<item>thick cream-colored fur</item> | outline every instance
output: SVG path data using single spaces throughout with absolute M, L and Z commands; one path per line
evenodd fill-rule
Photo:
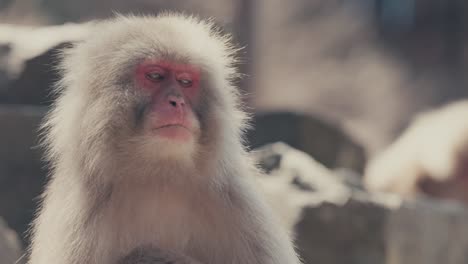
M 92 24 L 87 38 L 64 52 L 62 67 L 63 77 L 56 89 L 57 100 L 48 116 L 43 129 L 45 136 L 44 142 L 51 167 L 51 176 L 43 197 L 42 204 L 32 229 L 32 243 L 29 264 L 113 264 L 139 246 L 148 246 L 177 253 L 207 264 L 292 264 L 299 263 L 290 239 L 282 227 L 278 225 L 253 186 L 251 181 L 257 171 L 242 145 L 242 133 L 246 116 L 239 106 L 238 93 L 231 83 L 237 76 L 234 54 L 236 50 L 231 46 L 229 38 L 223 35 L 208 22 L 177 14 L 166 14 L 156 17 L 120 17 Z M 131 83 L 133 65 L 146 58 L 169 58 L 200 66 L 209 78 L 203 81 L 210 86 L 209 118 L 208 137 L 185 144 L 158 141 L 144 134 L 135 134 L 131 124 L 132 116 L 129 108 L 143 98 Z
M 365 184 L 371 190 L 378 191 L 393 192 L 409 196 L 419 193 L 418 184 L 424 178 L 428 178 L 436 182 L 442 182 L 447 181 L 460 175 L 458 171 L 465 161 L 468 154 L 468 100 L 462 100 L 419 115 L 402 135 L 385 151 L 372 160 L 366 169 L 365 178 Z

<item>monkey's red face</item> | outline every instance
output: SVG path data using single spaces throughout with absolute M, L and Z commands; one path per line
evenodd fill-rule
M 194 110 L 199 103 L 200 83 L 200 69 L 192 65 L 182 64 L 165 60 L 146 60 L 137 66 L 135 75 L 138 88 L 143 89 L 145 94 L 149 94 L 150 102 L 146 110 L 146 117 L 144 121 L 144 127 L 157 137 L 184 142 L 190 140 L 198 133 L 199 127 Z

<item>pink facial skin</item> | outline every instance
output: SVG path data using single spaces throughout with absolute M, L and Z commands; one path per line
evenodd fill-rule
M 188 64 L 182 64 L 171 61 L 163 60 L 147 60 L 138 65 L 135 73 L 137 85 L 151 94 L 151 102 L 150 125 L 151 129 L 156 135 L 164 138 L 182 141 L 186 141 L 193 137 L 195 126 L 195 117 L 193 109 L 198 102 L 200 83 L 200 71 L 198 68 Z

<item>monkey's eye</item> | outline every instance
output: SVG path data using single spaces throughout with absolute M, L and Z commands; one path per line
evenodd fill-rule
M 181 85 L 181 86 L 185 87 L 189 87 L 192 86 L 192 80 L 188 79 L 179 79 L 178 81 Z
M 165 77 L 162 73 L 156 72 L 150 72 L 146 73 L 146 78 L 152 81 L 162 81 Z

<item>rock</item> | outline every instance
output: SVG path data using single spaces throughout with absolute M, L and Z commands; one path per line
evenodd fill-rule
M 0 125 L 2 128 L 0 131 L 0 149 L 0 214 L 18 234 L 23 235 L 31 221 L 36 205 L 36 197 L 41 193 L 45 180 L 46 171 L 45 173 L 44 165 L 41 161 L 41 152 L 37 145 L 37 135 L 38 125 L 45 112 L 45 107 L 19 106 L 0 106 Z
M 45 53 L 26 61 L 24 68 L 17 78 L 8 81 L 7 87 L 0 91 L 0 102 L 8 104 L 23 104 L 46 105 L 50 104 L 51 100 L 50 96 L 51 92 L 51 88 L 56 80 L 59 78 L 56 70 L 53 68 L 57 66 L 57 55 L 61 49 L 71 44 L 69 43 L 63 43 L 53 47 Z
M 46 105 L 50 104 L 51 100 L 50 95 L 51 91 L 51 87 L 58 78 L 57 66 L 60 50 L 68 46 L 72 43 L 83 38 L 87 31 L 88 24 L 72 25 L 74 24 L 66 24 L 68 25 L 31 28 L 21 26 L 5 25 L 0 25 L 0 103 L 15 104 L 25 104 Z
M 389 212 L 387 208 L 372 202 L 349 199 L 346 203 L 341 204 L 326 202 L 316 206 L 304 206 L 301 219 L 296 223 L 294 231 L 297 235 L 297 241 L 300 253 L 307 263 L 352 264 L 371 264 L 384 263 L 385 255 L 385 221 Z
M 442 264 L 464 264 L 468 262 L 468 209 L 457 202 L 428 199 L 421 199 L 414 201 L 405 203 L 400 209 L 389 215 L 387 227 L 387 264 Z
M 22 256 L 22 252 L 20 242 L 16 233 L 12 230 L 8 228 L 5 222 L 0 217 L 0 264 L 20 264 L 25 263 L 24 259 L 20 259 Z
M 255 150 L 254 155 L 262 166 L 268 168 L 269 173 L 258 178 L 260 190 L 264 192 L 270 204 L 296 237 L 298 251 L 306 264 L 320 263 L 339 264 L 459 264 L 468 262 L 468 209 L 459 204 L 447 201 L 433 200 L 421 197 L 415 200 L 403 200 L 398 196 L 366 192 L 359 181 L 361 178 L 348 171 L 333 171 L 326 168 L 305 153 L 281 143 L 274 143 Z
M 354 141 L 338 127 L 309 115 L 287 112 L 272 112 L 270 113 L 259 113 L 254 116 L 253 123 L 253 129 L 248 134 L 249 145 L 253 148 L 257 148 L 263 145 L 280 141 L 284 142 L 293 147 L 303 151 L 309 154 L 321 163 L 330 168 L 348 168 L 355 171 L 362 172 L 365 165 L 366 158 L 364 149 Z
M 390 209 L 366 198 L 366 194 L 349 181 L 323 166 L 305 153 L 290 147 L 282 142 L 268 145 L 254 151 L 255 157 L 263 168 L 267 167 L 268 175 L 259 178 L 259 182 L 273 208 L 295 235 L 300 254 L 306 263 L 323 263 L 332 264 L 345 263 L 374 264 L 385 258 L 385 245 L 384 241 L 385 219 Z M 276 161 L 272 167 L 272 158 Z

